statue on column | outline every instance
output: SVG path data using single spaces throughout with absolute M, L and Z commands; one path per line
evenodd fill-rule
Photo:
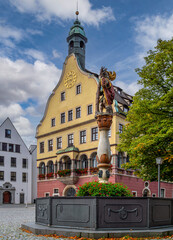
M 113 86 L 111 82 L 112 81 L 116 78 L 116 74 L 115 72 L 107 71 L 107 68 L 103 67 L 101 67 L 99 78 L 99 82 L 96 97 L 96 115 L 100 113 L 103 113 L 103 110 L 106 109 L 106 113 L 113 113 L 112 107 L 113 101 L 115 97 L 115 91 Z
M 99 178 L 99 182 L 102 182 L 107 183 L 110 176 L 109 170 L 110 166 L 111 158 L 111 152 L 108 134 L 109 131 L 112 123 L 113 113 L 112 105 L 115 97 L 115 91 L 113 86 L 111 82 L 112 81 L 116 78 L 116 73 L 114 72 L 108 72 L 106 68 L 105 67 L 101 67 L 99 78 L 99 82 L 97 91 L 96 96 L 96 116 L 97 122 L 99 129 L 100 134 L 99 141 L 96 158 L 98 163 L 99 172 L 98 176 Z

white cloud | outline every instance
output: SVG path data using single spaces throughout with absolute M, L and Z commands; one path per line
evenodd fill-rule
M 26 29 L 27 33 L 31 34 L 32 35 L 43 35 L 43 32 L 39 30 L 31 29 Z
M 51 64 L 46 64 L 40 61 L 35 61 L 34 65 L 21 60 L 13 61 L 7 58 L 0 58 L 0 87 L 1 85 L 0 92 L 0 100 L 1 104 L 8 105 L 14 102 L 19 103 L 28 101 L 28 99 L 35 99 L 39 104 L 45 103 L 52 90 L 58 82 L 61 72 L 61 70 L 57 69 L 55 65 Z
M 32 126 L 29 120 L 26 118 L 22 116 L 20 116 L 13 121 L 13 122 L 20 135 L 24 136 L 28 136 L 33 135 L 35 134 L 35 130 Z
M 0 105 L 0 121 L 4 121 L 8 116 L 11 120 L 17 119 L 15 118 L 17 117 L 24 114 L 24 111 L 20 105 L 16 103 L 13 104 L 12 102 L 11 104 L 6 106 L 7 105 Z
M 11 4 L 15 6 L 20 12 L 24 13 L 24 12 L 37 14 L 36 15 L 39 20 L 50 20 L 56 17 L 62 20 L 74 19 L 74 14 L 76 10 L 76 0 L 29 0 L 31 1 L 25 0 L 10 0 Z M 97 26 L 101 23 L 105 22 L 106 21 L 115 20 L 112 9 L 111 7 L 107 7 L 103 6 L 99 9 L 92 9 L 92 5 L 89 0 L 78 0 L 79 4 L 80 20 L 88 24 L 91 24 Z
M 130 83 L 130 84 L 120 81 L 116 81 L 116 86 L 117 86 L 123 89 L 124 93 L 125 91 L 126 93 L 131 95 L 134 96 L 134 94 L 142 87 L 135 81 Z
M 58 51 L 54 49 L 52 52 L 53 57 L 56 58 L 60 58 L 61 56 L 61 54 L 57 52 Z
M 163 40 L 168 40 L 172 38 L 173 36 L 173 14 L 169 16 L 163 16 L 159 15 L 148 17 L 143 18 L 145 19 L 139 19 L 136 21 L 136 25 L 135 29 L 136 33 L 136 41 L 143 49 L 147 51 L 151 49 L 153 49 L 153 47 L 157 45 L 157 41 L 160 37 Z
M 34 118 L 38 125 L 38 119 L 41 119 L 45 106 L 48 97 L 58 82 L 62 70 L 57 69 L 54 64 L 46 64 L 40 61 L 35 61 L 35 64 L 30 64 L 22 60 L 13 61 L 7 58 L 2 58 L 1 56 L 0 61 L 0 101 L 0 121 L 2 122 L 8 117 L 12 120 L 17 130 L 27 145 L 28 146 L 31 144 L 35 144 L 34 138 L 36 129 L 34 121 Z M 35 102 L 34 107 L 30 103 L 30 99 Z
M 33 58 L 34 59 L 42 61 L 45 61 L 46 58 L 44 53 L 39 51 L 35 49 L 27 49 L 24 51 L 24 55 L 25 54 Z
M 32 140 L 35 133 L 35 129 L 32 125 L 30 121 L 24 116 L 25 114 L 25 112 L 19 104 L 15 103 L 11 103 L 10 105 L 0 105 L 0 123 L 1 123 L 8 117 L 10 118 L 16 128 L 18 132 L 21 136 L 27 145 L 29 146 L 33 140 L 31 142 L 31 138 Z M 30 139 L 30 141 L 27 140 Z M 27 142 L 25 141 L 26 139 L 27 141 Z
M 14 47 L 16 42 L 18 42 L 22 40 L 24 35 L 22 30 L 18 29 L 17 29 L 13 27 L 8 26 L 0 25 L 0 42 L 6 46 L 10 47 Z

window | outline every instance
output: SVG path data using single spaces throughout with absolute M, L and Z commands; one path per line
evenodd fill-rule
M 48 140 L 48 151 L 53 151 L 53 140 L 51 139 L 52 140 Z
M 73 134 L 69 134 L 68 137 L 68 147 L 73 146 Z
M 50 193 L 45 193 L 45 197 L 49 197 L 50 195 Z
M 27 168 L 28 163 L 27 165 L 27 159 L 22 159 L 22 166 L 23 168 Z
M 88 105 L 88 115 L 92 114 L 93 112 L 93 110 L 92 105 Z
M 74 41 L 70 41 L 70 44 L 69 45 L 71 49 L 74 47 Z
M 96 127 L 94 128 L 92 128 L 91 131 L 91 137 L 92 135 L 91 140 L 94 141 L 98 140 L 98 128 Z
M 123 153 L 122 152 L 118 152 L 118 164 L 117 164 L 119 169 L 120 167 L 121 169 L 121 165 L 123 160 Z
M 59 193 L 59 189 L 54 189 L 54 194 L 55 194 Z
M 7 151 L 7 143 L 2 143 L 2 151 Z
M 12 157 L 11 158 L 11 167 L 16 167 L 16 158 Z
M 22 182 L 27 182 L 27 173 L 23 172 L 25 173 L 22 173 Z
M 69 110 L 68 113 L 68 121 L 72 121 L 73 119 L 73 110 Z
M 80 144 L 86 143 L 86 130 L 82 131 L 80 131 Z
M 20 145 L 16 145 L 16 147 L 15 152 L 20 153 Z
M 61 101 L 64 101 L 65 99 L 65 92 L 61 92 Z
M 80 41 L 80 48 L 84 49 L 85 47 L 85 45 L 83 41 Z
M 76 94 L 80 94 L 81 92 L 81 85 L 80 84 L 76 86 Z
M 40 153 L 44 153 L 44 142 L 40 142 Z
M 54 127 L 55 125 L 55 118 L 52 118 L 51 121 L 51 127 Z
M 54 166 L 53 161 L 49 161 L 47 167 L 47 173 L 54 173 Z
M 123 131 L 123 125 L 121 124 L 119 124 L 119 133 L 122 133 Z
M 55 196 L 59 196 L 59 189 L 57 188 L 55 189 L 54 190 L 53 195 Z
M 40 163 L 39 170 L 39 174 L 43 174 L 44 176 L 45 172 L 45 163 L 41 162 L 43 163 Z
M 58 137 L 60 138 L 57 138 L 57 149 L 61 149 L 62 147 L 62 137 Z
M 152 197 L 156 197 L 156 194 L 154 193 L 153 192 Z
M 11 130 L 9 129 L 5 129 L 5 137 L 7 138 L 11 138 Z
M 81 107 L 77 107 L 79 108 L 76 108 L 76 119 L 81 117 Z
M 11 172 L 11 181 L 16 181 L 16 172 Z
M 4 171 L 0 171 L 0 180 L 4 180 Z
M 137 191 L 132 191 L 132 193 L 133 197 L 137 197 Z
M 14 150 L 14 145 L 13 144 L 9 144 L 9 152 L 13 152 Z
M 0 166 L 4 166 L 4 156 L 0 156 Z
M 163 199 L 165 196 L 165 189 L 161 189 L 160 195 Z
M 61 113 L 61 123 L 65 123 L 65 113 Z

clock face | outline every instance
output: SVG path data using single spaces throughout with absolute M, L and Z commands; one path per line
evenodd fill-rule
M 71 72 L 68 72 L 65 78 L 65 87 L 68 88 L 72 88 L 74 85 L 76 81 L 76 77 L 77 79 L 76 74 L 74 71 L 69 71 Z

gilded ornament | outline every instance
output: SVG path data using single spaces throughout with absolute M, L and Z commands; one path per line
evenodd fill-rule
M 77 79 L 76 74 L 74 71 L 69 71 L 71 72 L 68 72 L 65 78 L 65 87 L 68 88 L 72 88 L 74 85 L 76 81 L 76 77 Z

